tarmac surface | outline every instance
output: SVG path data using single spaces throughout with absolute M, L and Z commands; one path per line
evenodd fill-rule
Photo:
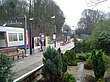
M 13 80 L 23 75 L 37 67 L 41 65 L 42 63 L 43 65 L 42 60 L 43 56 L 43 52 L 39 52 L 39 50 L 37 50 L 37 52 L 31 55 L 26 56 L 28 57 L 20 58 L 19 60 L 15 60 L 14 63 L 13 69 L 12 67 L 13 72 L 15 72 L 15 74 L 13 78 Z M 73 48 L 74 47 L 74 43 L 70 42 L 72 43 L 69 43 L 63 46 L 60 46 L 59 42 L 58 44 L 57 42 L 57 47 L 55 49 L 57 50 L 59 47 L 63 53 L 67 50 L 69 50 Z M 54 47 L 54 45 L 52 44 L 49 46 Z

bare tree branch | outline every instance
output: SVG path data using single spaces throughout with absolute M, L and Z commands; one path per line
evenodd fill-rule
M 89 3 L 87 0 L 86 2 L 89 8 L 90 7 L 95 7 L 99 4 L 103 2 L 109 1 L 107 0 L 89 0 Z

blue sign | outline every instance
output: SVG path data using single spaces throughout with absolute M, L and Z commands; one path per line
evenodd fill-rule
M 44 40 L 46 38 L 44 37 L 40 37 L 40 40 Z

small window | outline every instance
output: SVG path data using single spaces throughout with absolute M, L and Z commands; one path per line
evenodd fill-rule
M 0 39 L 2 39 L 0 40 L 5 39 L 5 37 L 4 32 L 0 32 Z
M 9 42 L 10 41 L 12 41 L 12 33 L 8 33 Z
M 18 33 L 10 33 L 8 34 L 9 38 L 9 41 L 18 41 L 17 34 Z
M 18 33 L 14 33 L 12 34 L 13 40 L 14 41 L 18 41 L 17 34 Z
M 21 33 L 17 34 L 19 35 L 19 41 L 23 41 L 23 34 Z

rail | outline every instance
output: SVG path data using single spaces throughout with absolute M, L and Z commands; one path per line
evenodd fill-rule
M 23 75 L 13 81 L 13 82 L 17 82 L 24 79 L 33 73 L 37 71 L 44 66 L 42 65 L 44 64 L 41 65 L 34 69 Z

